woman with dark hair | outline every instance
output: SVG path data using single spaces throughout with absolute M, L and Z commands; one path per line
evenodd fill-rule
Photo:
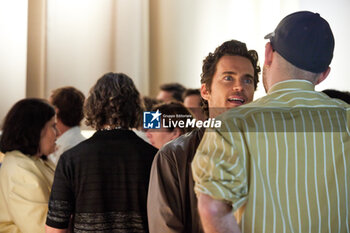
M 149 176 L 152 162 L 157 150 L 137 136 L 131 129 L 140 127 L 142 115 L 142 108 L 140 96 L 132 80 L 124 74 L 118 73 L 107 73 L 97 81 L 91 90 L 85 104 L 85 111 L 86 123 L 97 130 L 93 136 L 67 151 L 62 155 L 58 163 L 49 203 L 49 210 L 46 223 L 48 232 L 67 232 L 71 221 L 74 232 L 148 232 L 146 203 L 147 199 Z
M 3 162 L 0 171 L 0 232 L 26 232 L 30 233 L 35 232 L 45 232 L 45 218 L 48 210 L 47 203 L 48 203 L 54 174 L 54 165 L 47 161 L 46 156 L 55 150 L 55 143 L 57 135 L 55 112 L 54 108 L 45 101 L 40 99 L 23 99 L 16 103 L 10 110 L 5 118 L 0 144 L 1 151 L 5 154 Z

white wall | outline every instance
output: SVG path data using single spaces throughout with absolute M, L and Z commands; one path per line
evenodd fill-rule
M 113 1 L 107 0 L 102 0 L 98 1 L 94 0 L 48 0 L 47 5 L 47 70 L 46 97 L 48 97 L 53 89 L 69 85 L 75 86 L 86 94 L 90 88 L 96 81 L 100 77 L 107 72 L 112 71 L 113 67 L 113 53 L 112 49 L 114 37 L 114 30 L 112 22 Z
M 279 19 L 288 11 L 293 11 L 298 9 L 298 3 L 294 1 L 264 0 L 252 0 L 248 1 L 234 0 L 222 0 L 218 1 L 208 0 L 194 0 L 190 1 L 186 0 L 153 0 L 152 3 L 154 18 L 151 22 L 151 27 L 155 28 L 151 33 L 151 38 L 156 41 L 151 41 L 151 57 L 152 69 L 151 76 L 153 83 L 152 94 L 155 95 L 160 84 L 164 83 L 177 81 L 183 84 L 187 87 L 196 88 L 200 87 L 200 78 L 202 62 L 205 57 L 217 47 L 225 41 L 233 39 L 239 40 L 247 44 L 248 49 L 254 49 L 259 53 L 261 66 L 263 65 L 264 46 L 266 42 L 263 38 L 266 34 L 274 30 L 276 25 L 274 19 Z M 260 97 L 266 94 L 260 81 L 255 97 Z
M 12 1 L 1 0 L 0 3 L 0 126 L 2 125 L 3 119 L 6 114 L 13 104 L 19 100 L 25 97 L 26 84 L 27 36 L 28 1 L 18 0 L 10 0 Z
M 350 91 L 349 65 L 350 43 L 349 44 L 350 36 L 350 0 L 337 0 L 329 1 L 325 0 L 313 1 L 308 1 L 300 1 L 300 10 L 311 9 L 316 12 L 317 12 L 328 21 L 332 29 L 335 39 L 335 48 L 333 60 L 330 66 L 331 67 L 331 71 L 327 79 L 316 87 L 316 90 L 321 90 L 331 88 L 337 89 L 339 90 Z
M 258 16 L 256 28 L 252 29 L 257 31 L 257 36 L 250 39 L 252 46 L 251 48 L 255 49 L 258 52 L 261 69 L 263 69 L 264 59 L 265 46 L 268 41 L 264 39 L 264 36 L 271 32 L 273 32 L 280 20 L 288 14 L 299 10 L 299 4 L 298 0 L 293 1 L 287 0 L 259 0 L 257 5 L 255 9 Z M 263 85 L 262 78 L 262 71 L 261 73 L 257 89 L 253 98 L 256 99 L 266 95 Z
M 336 43 L 334 58 L 331 66 L 332 70 L 328 79 L 315 88 L 321 90 L 328 88 L 350 91 L 350 84 L 347 80 L 347 64 L 350 47 L 348 40 L 350 36 L 350 28 L 347 24 L 350 20 L 350 0 L 336 0 L 332 1 L 320 0 L 251 0 L 247 1 L 235 0 L 222 0 L 218 1 L 208 0 L 151 0 L 156 16 L 150 26 L 156 28 L 151 36 L 157 41 L 150 48 L 157 53 L 151 56 L 152 68 L 152 94 L 155 95 L 161 83 L 178 81 L 188 87 L 199 87 L 202 61 L 205 56 L 226 40 L 235 39 L 245 42 L 249 49 L 255 49 L 259 53 L 261 68 L 264 61 L 264 48 L 267 41 L 262 38 L 267 34 L 273 31 L 281 19 L 292 12 L 303 10 L 318 12 L 329 22 L 334 32 Z M 261 81 L 255 94 L 255 98 L 264 96 L 265 92 Z
M 322 90 L 331 88 L 346 91 L 350 91 L 350 83 L 347 79 L 347 71 L 350 48 L 349 37 L 350 39 L 350 29 L 349 25 L 350 19 L 350 1 L 346 0 L 336 0 L 332 1 L 322 0 L 307 0 L 289 1 L 285 0 L 280 2 L 278 6 L 278 1 L 270 0 L 262 1 L 265 3 L 261 5 L 266 9 L 260 9 L 264 12 L 267 12 L 270 6 L 275 6 L 278 8 L 270 10 L 272 14 L 265 14 L 267 18 L 265 26 L 269 25 L 270 29 L 265 30 L 265 34 L 270 31 L 273 31 L 281 19 L 292 12 L 304 10 L 315 12 L 317 12 L 328 21 L 332 29 L 335 39 L 335 47 L 333 60 L 330 66 L 331 70 L 330 74 L 324 82 L 316 86 L 316 90 L 320 91 Z M 255 96 L 261 96 L 265 95 L 262 85 Z M 260 45 L 259 52 L 261 58 L 261 62 L 263 62 L 263 55 L 264 49 Z

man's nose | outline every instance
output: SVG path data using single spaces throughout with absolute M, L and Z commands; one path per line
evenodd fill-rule
M 233 86 L 233 90 L 238 91 L 239 91 L 239 92 L 243 90 L 243 86 L 241 82 L 235 82 Z

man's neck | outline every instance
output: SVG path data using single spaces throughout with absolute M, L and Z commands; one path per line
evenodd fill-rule
M 227 108 L 220 108 L 216 107 L 210 108 L 209 106 L 209 118 L 215 118 L 228 110 Z
M 59 129 L 59 133 L 58 137 L 62 135 L 64 133 L 70 129 L 72 128 L 70 127 L 69 127 L 64 124 L 63 124 L 61 120 L 57 119 L 57 126 L 56 124 L 58 131 Z

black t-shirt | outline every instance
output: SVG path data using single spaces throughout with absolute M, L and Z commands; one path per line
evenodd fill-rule
M 58 162 L 49 203 L 49 209 L 46 224 L 55 228 L 64 229 L 68 227 L 69 221 L 72 215 L 74 232 L 98 231 L 103 232 L 148 232 L 146 205 L 150 170 L 153 159 L 158 150 L 141 139 L 132 130 L 117 130 L 98 131 L 91 137 L 64 153 Z

